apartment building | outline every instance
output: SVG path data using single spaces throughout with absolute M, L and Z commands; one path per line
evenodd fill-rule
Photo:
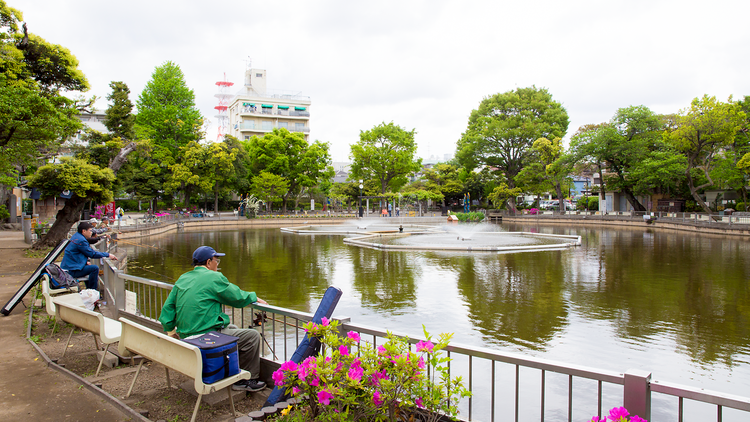
M 228 133 L 241 140 L 248 140 L 252 135 L 262 136 L 276 128 L 285 128 L 292 132 L 301 132 L 309 142 L 310 98 L 297 93 L 280 91 L 270 91 L 266 90 L 267 77 L 266 70 L 260 69 L 246 69 L 244 89 L 231 101 L 228 109 L 229 115 L 229 129 Z

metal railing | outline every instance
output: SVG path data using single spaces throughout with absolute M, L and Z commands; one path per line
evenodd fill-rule
M 744 213 L 726 214 L 722 212 L 715 213 L 681 212 L 654 212 L 632 211 L 612 211 L 608 212 L 598 211 L 566 211 L 562 213 L 556 210 L 540 210 L 518 210 L 515 214 L 505 210 L 496 210 L 492 211 L 509 217 L 537 219 L 561 217 L 570 218 L 612 220 L 626 220 L 637 221 L 666 222 L 695 225 L 725 225 L 729 226 L 738 225 L 750 225 L 750 214 Z
M 580 414 L 583 406 L 602 416 L 605 388 L 609 399 L 626 407 L 632 413 L 651 420 L 651 395 L 663 395 L 677 399 L 678 422 L 684 421 L 684 406 L 685 400 L 716 406 L 716 422 L 722 422 L 725 407 L 748 413 L 742 418 L 750 418 L 750 398 L 732 395 L 668 382 L 651 380 L 651 372 L 631 369 L 621 373 L 492 350 L 488 348 L 450 344 L 444 349 L 451 360 L 447 364 L 452 377 L 462 376 L 466 386 L 474 395 L 459 403 L 460 416 L 467 420 L 503 421 L 529 419 L 521 413 L 537 413 L 540 421 L 544 421 L 547 413 L 555 414 L 549 420 L 561 420 L 560 415 L 565 414 L 568 421 L 590 418 L 590 412 L 582 419 L 573 415 L 575 408 Z M 313 318 L 313 314 L 257 303 L 242 309 L 226 307 L 225 311 L 233 324 L 242 327 L 253 326 L 253 321 L 261 318 L 256 312 L 265 312 L 267 319 L 256 328 L 264 337 L 264 358 L 280 363 L 289 359 L 305 334 L 302 326 Z M 170 284 L 130 275 L 112 267 L 108 260 L 102 259 L 105 264 L 104 281 L 114 301 L 117 311 L 155 327 L 162 306 L 172 288 Z M 333 317 L 342 323 L 340 329 L 343 335 L 350 330 L 359 333 L 363 340 L 376 346 L 385 342 L 388 332 L 381 329 L 354 323 L 348 317 Z M 423 339 L 417 336 L 394 333 L 414 344 Z M 511 404 L 503 402 L 502 397 L 511 398 Z M 536 386 L 530 394 L 528 384 Z M 617 387 L 617 392 L 611 394 L 612 386 Z M 559 381 L 561 375 L 566 382 Z M 581 400 L 581 392 L 586 393 Z

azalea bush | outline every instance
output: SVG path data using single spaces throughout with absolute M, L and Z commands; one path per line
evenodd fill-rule
M 285 410 L 277 420 L 282 421 L 394 421 L 398 420 L 437 421 L 443 414 L 455 419 L 458 415 L 457 404 L 461 399 L 472 394 L 463 386 L 461 376 L 451 379 L 447 365 L 449 358 L 442 356 L 441 351 L 448 343 L 453 334 L 441 334 L 435 344 L 425 329 L 425 340 L 416 344 L 416 352 L 411 351 L 408 340 L 388 333 L 386 343 L 375 348 L 370 343 L 362 342 L 357 332 L 350 332 L 345 336 L 339 336 L 338 322 L 323 318 L 322 324 L 308 323 L 304 327 L 309 335 L 319 339 L 324 344 L 326 353 L 309 357 L 299 365 L 291 361 L 285 362 L 273 375 L 275 385 L 300 400 L 297 408 Z
M 607 421 L 616 422 L 648 422 L 647 420 L 640 417 L 634 414 L 629 420 L 628 416 L 630 416 L 628 411 L 623 407 L 615 407 L 610 410 L 610 414 L 600 419 L 597 415 L 593 417 L 590 422 L 603 422 Z

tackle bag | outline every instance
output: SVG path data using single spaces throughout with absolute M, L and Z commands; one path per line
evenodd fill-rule
M 45 272 L 49 275 L 50 281 L 50 288 L 55 289 L 61 289 L 65 288 L 70 289 L 78 286 L 78 280 L 65 271 L 58 265 L 54 263 L 49 263 L 45 268 Z
M 198 347 L 201 352 L 203 365 L 202 374 L 202 379 L 205 384 L 211 384 L 240 372 L 238 352 L 237 337 L 231 336 L 214 331 L 212 331 L 201 335 L 195 336 L 182 340 L 188 343 Z

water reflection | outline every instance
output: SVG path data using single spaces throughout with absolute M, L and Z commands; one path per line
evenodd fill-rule
M 687 233 L 618 228 L 518 225 L 504 225 L 509 230 L 582 236 L 582 246 L 571 250 L 506 254 L 427 252 L 389 252 L 344 245 L 341 237 L 333 235 L 304 236 L 281 233 L 278 229 L 193 233 L 181 233 L 137 241 L 142 246 L 124 245 L 135 260 L 128 272 L 157 280 L 172 281 L 191 268 L 190 256 L 195 248 L 205 243 L 228 255 L 221 262 L 221 271 L 233 282 L 276 305 L 311 312 L 328 285 L 343 288 L 345 296 L 339 306 L 354 321 L 419 335 L 423 323 L 431 333 L 454 332 L 458 342 L 526 353 L 577 364 L 616 370 L 639 368 L 652 370 L 657 378 L 750 396 L 750 243 L 745 239 L 703 236 Z

